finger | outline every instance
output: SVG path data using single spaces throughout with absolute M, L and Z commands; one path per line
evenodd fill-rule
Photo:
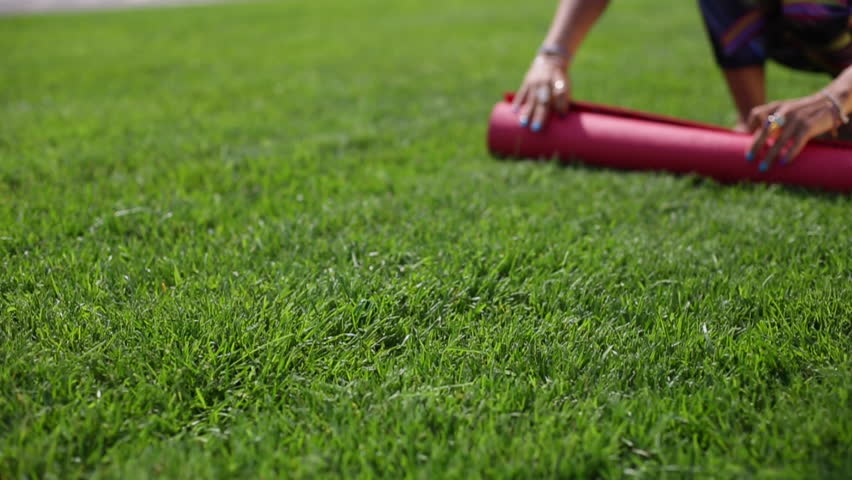
M 565 94 L 554 95 L 553 105 L 553 109 L 557 112 L 563 117 L 567 112 L 569 103 Z
M 553 82 L 553 106 L 560 114 L 566 114 L 569 107 L 569 95 L 567 82 L 564 77 L 557 75 Z
M 750 162 L 756 159 L 759 152 L 763 149 L 769 134 L 770 125 L 768 120 L 764 120 L 762 128 L 754 135 L 752 145 L 745 156 L 746 160 Z
M 812 125 L 811 128 L 803 127 L 800 133 L 795 136 L 792 144 L 780 162 L 783 164 L 788 164 L 795 160 L 810 140 L 817 137 L 820 133 L 820 130 Z
M 512 108 L 515 113 L 519 113 L 521 109 L 524 104 L 529 89 L 526 83 L 524 83 L 516 94 L 513 100 L 513 104 Z
M 764 125 L 770 113 L 768 106 L 759 106 L 761 107 L 756 107 L 751 110 L 746 121 L 746 126 L 749 132 L 754 133 Z
M 791 139 L 796 138 L 804 133 L 804 129 L 801 123 L 794 123 L 793 125 L 789 124 L 781 130 L 780 135 L 775 139 L 774 143 L 768 151 L 759 165 L 759 170 L 762 172 L 767 172 L 776 159 L 784 146 L 786 146 Z
M 526 117 L 527 122 L 526 126 L 530 127 L 530 130 L 537 131 L 541 129 L 541 125 L 539 125 L 538 129 L 533 130 L 533 125 L 535 122 L 536 114 L 537 116 L 540 109 L 541 111 L 541 106 L 531 94 L 527 101 L 527 105 L 529 109 L 529 112 Z
M 520 108 L 519 119 L 519 123 L 521 127 L 525 127 L 529 126 L 531 118 L 534 112 L 535 106 L 535 100 L 532 95 L 528 93 L 526 97 L 524 102 Z
M 535 110 L 533 114 L 532 119 L 531 129 L 533 132 L 537 132 L 543 129 L 547 118 L 547 114 L 549 110 L 549 104 L 548 106 L 549 99 L 545 102 L 540 99 L 536 99 L 535 104 L 536 102 Z
M 751 109 L 753 110 L 749 113 L 745 126 L 750 133 L 754 133 L 756 131 L 765 124 L 768 113 L 762 108 Z
M 801 135 L 795 136 L 791 146 L 787 151 L 787 152 L 782 158 L 780 162 L 782 165 L 792 163 L 811 139 L 811 138 L 808 134 Z

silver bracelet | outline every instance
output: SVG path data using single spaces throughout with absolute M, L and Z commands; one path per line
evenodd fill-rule
M 571 59 L 571 55 L 563 48 L 557 45 L 543 45 L 538 49 L 537 53 L 541 55 L 553 57 L 559 57 L 563 59 L 567 62 Z
M 831 93 L 825 90 L 819 92 L 831 103 L 839 118 L 844 125 L 849 123 L 850 121 L 849 117 L 845 112 L 839 100 Z

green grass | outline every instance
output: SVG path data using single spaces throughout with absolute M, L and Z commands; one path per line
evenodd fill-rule
M 852 200 L 847 197 L 765 186 L 722 186 L 695 178 L 493 160 L 483 148 L 487 114 L 502 91 L 516 87 L 548 23 L 553 1 L 289 1 L 271 3 L 0 19 L 0 464 L 0 478 L 151 477 L 621 478 L 842 478 L 852 469 Z M 579 55 L 574 75 L 576 97 L 724 124 L 733 121 L 732 106 L 710 54 L 693 2 L 633 0 L 614 3 Z M 808 94 L 826 79 L 771 70 L 773 98 Z

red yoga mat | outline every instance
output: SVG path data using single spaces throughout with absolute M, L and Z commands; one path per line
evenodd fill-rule
M 752 143 L 752 137 L 715 126 L 617 108 L 581 102 L 573 103 L 571 112 L 562 118 L 552 114 L 542 131 L 535 133 L 519 125 L 517 114 L 512 111 L 510 94 L 505 100 L 495 105 L 491 115 L 488 136 L 488 149 L 496 156 L 533 158 L 558 158 L 563 161 L 578 160 L 590 165 L 630 170 L 662 170 L 677 173 L 693 173 L 714 178 L 722 182 L 748 181 L 786 184 L 842 192 L 852 192 L 852 142 L 812 141 L 791 164 L 780 165 L 776 162 L 768 172 L 758 172 L 758 161 L 747 162 L 743 156 Z

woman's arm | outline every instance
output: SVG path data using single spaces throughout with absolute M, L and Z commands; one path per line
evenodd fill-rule
M 852 66 L 849 66 L 825 88 L 819 92 L 804 98 L 775 102 L 755 108 L 749 116 L 748 125 L 751 131 L 756 132 L 753 144 L 746 157 L 750 161 L 760 157 L 773 135 L 778 136 L 762 157 L 760 167 L 762 171 L 767 170 L 777 158 L 783 164 L 792 161 L 810 140 L 826 133 L 834 131 L 844 123 L 852 112 Z M 774 115 L 778 129 L 773 132 L 768 117 Z
M 608 4 L 610 0 L 561 0 L 545 40 L 544 45 L 560 46 L 569 56 L 573 54 L 582 42 L 588 32 L 601 15 Z
M 765 70 L 762 65 L 756 65 L 724 70 L 724 76 L 738 113 L 735 131 L 746 132 L 750 131 L 747 122 L 750 112 L 756 107 L 766 104 Z
M 530 125 L 533 131 L 538 131 L 543 127 L 551 104 L 560 112 L 566 112 L 570 99 L 570 84 L 567 71 L 574 53 L 582 42 L 589 30 L 602 14 L 610 0 L 561 0 L 543 45 L 528 71 L 522 85 L 515 98 L 514 107 L 519 114 L 519 120 L 522 126 Z

